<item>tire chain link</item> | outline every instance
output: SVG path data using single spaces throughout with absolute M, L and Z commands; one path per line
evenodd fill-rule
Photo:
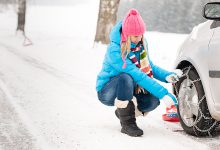
M 196 130 L 203 133 L 208 133 L 208 134 L 211 138 L 212 136 L 210 132 L 213 128 L 220 125 L 220 122 L 215 120 L 214 118 L 215 122 L 212 125 L 212 126 L 207 129 L 201 129 L 197 126 L 197 122 L 198 124 L 202 118 L 207 119 L 213 119 L 212 117 L 208 117 L 204 115 L 204 114 L 199 106 L 203 101 L 205 99 L 205 95 L 203 95 L 203 96 L 199 101 L 197 105 L 197 107 L 199 111 L 200 115 L 201 114 L 199 118 L 195 121 L 193 127 L 194 133 L 198 136 L 196 132 Z M 189 78 L 188 74 L 190 70 L 193 67 L 191 66 L 190 66 L 185 68 L 181 71 L 185 72 L 183 71 L 187 70 L 186 73 L 184 73 L 181 77 L 181 78 L 186 76 L 188 80 Z M 179 97 L 178 96 L 179 96 L 177 88 L 175 84 L 173 84 L 175 91 L 177 95 L 177 100 L 179 101 Z M 195 86 L 195 82 L 201 81 L 200 77 L 199 79 L 197 79 L 191 82 L 193 85 L 194 86 Z

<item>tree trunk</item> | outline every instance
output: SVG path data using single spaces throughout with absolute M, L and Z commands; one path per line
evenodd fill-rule
M 25 21 L 26 7 L 26 0 L 18 0 L 18 17 L 17 32 L 19 30 L 23 32 L 24 34 L 25 32 Z
M 108 44 L 109 42 L 109 34 L 112 28 L 116 22 L 117 17 L 117 13 L 120 0 L 100 0 L 99 11 L 97 25 L 95 38 L 95 42 L 100 42 L 104 44 Z

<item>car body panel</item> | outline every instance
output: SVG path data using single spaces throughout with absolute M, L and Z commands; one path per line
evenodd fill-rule
M 213 21 L 213 24 L 217 24 L 218 25 L 214 25 L 213 31 L 214 29 L 213 35 L 211 39 L 209 44 L 208 57 L 209 76 L 210 89 L 212 98 L 213 98 L 215 105 L 214 103 L 215 110 L 219 110 L 220 112 L 220 23 L 215 21 Z

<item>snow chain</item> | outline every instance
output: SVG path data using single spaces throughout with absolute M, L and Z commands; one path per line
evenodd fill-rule
M 204 115 L 200 107 L 199 106 L 205 98 L 205 95 L 203 95 L 203 96 L 199 101 L 197 105 L 198 109 L 200 113 L 200 117 L 196 120 L 193 126 L 193 129 L 196 135 L 198 136 L 196 132 L 196 130 L 200 132 L 206 133 L 204 132 L 208 133 L 208 134 L 211 138 L 212 136 L 210 132 L 214 127 L 219 125 L 220 124 L 219 122 L 215 120 L 215 121 L 211 126 L 210 128 L 204 130 L 200 129 L 197 125 L 197 123 L 199 123 L 202 118 L 207 119 L 213 119 L 212 117 L 208 117 Z M 186 77 L 188 80 L 189 78 L 188 74 L 190 70 L 193 67 L 191 66 L 185 68 L 181 71 L 185 72 L 183 71 L 187 70 L 186 73 L 181 76 L 181 78 L 184 77 Z M 178 102 L 179 101 L 179 97 L 178 96 L 179 96 L 178 91 L 176 85 L 177 84 L 173 84 L 175 92 L 176 92 L 177 98 Z M 199 79 L 197 79 L 191 82 L 195 87 L 195 82 L 196 82 L 200 81 L 200 77 Z

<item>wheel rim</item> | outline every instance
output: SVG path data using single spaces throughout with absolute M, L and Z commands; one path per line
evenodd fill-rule
M 198 117 L 198 111 L 199 113 L 198 106 L 198 101 L 199 103 L 198 94 L 196 88 L 194 84 L 191 79 L 185 78 L 187 79 L 184 79 L 180 86 L 179 95 L 178 94 L 179 102 L 179 109 L 180 115 L 182 119 L 186 126 L 191 127 L 194 125 Z

